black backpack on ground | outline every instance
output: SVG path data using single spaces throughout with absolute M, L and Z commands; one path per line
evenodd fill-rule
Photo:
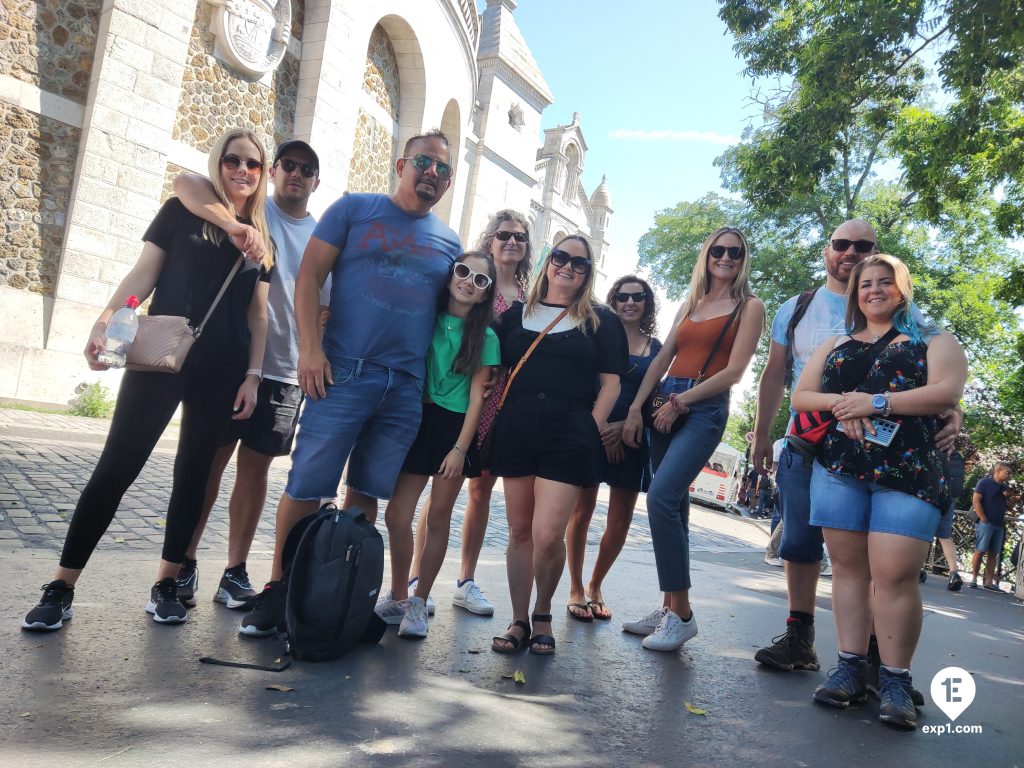
M 384 548 L 382 536 L 360 510 L 340 510 L 333 504 L 328 504 L 294 526 L 286 541 L 282 556 L 284 571 L 280 589 L 285 590 L 284 612 L 277 622 L 278 627 L 286 627 L 286 632 L 278 635 L 286 644 L 282 666 L 276 667 L 223 661 L 207 657 L 201 658 L 199 662 L 268 671 L 282 671 L 290 666 L 292 659 L 307 661 L 327 661 L 343 655 L 361 642 L 379 643 L 387 626 L 373 611 L 383 582 Z

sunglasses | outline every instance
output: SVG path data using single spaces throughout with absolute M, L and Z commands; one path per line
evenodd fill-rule
M 559 249 L 551 250 L 549 255 L 550 263 L 559 268 L 569 264 L 572 271 L 578 274 L 584 274 L 588 273 L 592 265 L 591 260 L 581 256 L 571 256 L 567 253 Z
M 726 256 L 731 260 L 735 261 L 742 260 L 745 256 L 745 248 L 741 246 L 727 246 L 716 245 L 709 248 L 709 253 L 712 257 L 717 259 Z
M 614 297 L 615 301 L 619 303 L 627 303 L 631 298 L 634 303 L 639 303 L 646 300 L 646 293 L 645 291 L 631 293 L 625 292 L 617 292 Z
M 857 253 L 864 254 L 868 254 L 872 252 L 877 244 L 873 241 L 862 239 L 858 240 L 842 239 L 834 239 L 830 242 L 832 249 L 839 253 L 846 252 L 852 245 Z
M 221 163 L 230 170 L 235 170 L 244 164 L 248 172 L 255 173 L 261 172 L 264 166 L 263 162 L 255 158 L 251 158 L 244 160 L 233 154 L 228 154 L 221 157 Z
M 523 243 L 527 241 L 528 237 L 525 232 L 497 231 L 494 236 L 498 240 L 502 242 L 506 242 L 510 239 L 514 239 L 518 243 Z
M 319 171 L 310 165 L 299 163 L 290 159 L 283 159 L 278 161 L 278 165 L 283 169 L 286 174 L 291 174 L 298 168 L 303 178 L 313 178 Z
M 464 280 L 472 277 L 472 282 L 475 287 L 482 290 L 489 288 L 493 281 L 489 275 L 480 272 L 476 272 L 464 263 L 461 262 L 454 265 L 453 272 L 456 279 Z
M 414 167 L 423 174 L 433 166 L 438 177 L 442 179 L 447 179 L 451 177 L 453 170 L 452 166 L 448 163 L 433 158 L 424 154 L 416 154 L 416 156 L 401 158 L 405 160 L 411 160 Z

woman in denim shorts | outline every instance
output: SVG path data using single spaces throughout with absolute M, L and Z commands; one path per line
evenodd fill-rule
M 643 428 L 642 409 L 663 376 L 669 374 L 658 391 L 669 399 L 654 415 L 651 436 L 651 455 L 654 474 L 646 499 L 663 605 L 643 618 L 623 624 L 625 631 L 644 635 L 643 648 L 672 652 L 698 633 L 690 605 L 689 540 L 688 524 L 689 488 L 721 441 L 729 414 L 729 388 L 739 382 L 754 353 L 764 326 L 765 311 L 763 303 L 753 295 L 749 285 L 749 248 L 741 230 L 725 226 L 712 233 L 703 244 L 691 278 L 689 292 L 659 354 L 654 358 L 630 407 L 623 430 L 624 444 L 635 447 L 641 443 Z
M 813 695 L 822 704 L 843 708 L 866 700 L 868 681 L 867 652 L 873 617 L 882 664 L 879 670 L 880 721 L 912 730 L 918 718 L 911 697 L 910 665 L 920 633 L 922 613 L 918 576 L 940 517 L 951 504 L 945 465 L 935 445 L 936 415 L 958 404 L 966 380 L 967 364 L 962 348 L 951 334 L 919 326 L 910 313 L 912 289 L 908 267 L 891 255 L 870 256 L 853 268 L 847 294 L 847 336 L 828 338 L 809 360 L 791 400 L 797 411 L 831 411 L 835 418 L 812 469 L 810 523 L 822 527 L 833 565 L 833 605 L 840 651 L 837 667 Z M 888 446 L 877 441 L 891 433 Z

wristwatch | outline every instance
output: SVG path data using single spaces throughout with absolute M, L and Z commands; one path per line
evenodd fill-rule
M 871 404 L 874 410 L 880 414 L 884 414 L 888 404 L 888 398 L 883 394 L 874 394 L 871 399 Z

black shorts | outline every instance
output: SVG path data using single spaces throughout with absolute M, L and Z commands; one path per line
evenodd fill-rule
M 509 399 L 496 419 L 487 465 L 492 474 L 502 477 L 516 477 L 535 476 L 580 487 L 590 487 L 597 483 L 597 451 L 600 447 L 600 436 L 589 406 L 582 402 L 553 397 L 544 392 L 523 392 Z
M 298 422 L 300 409 L 304 396 L 299 386 L 265 378 L 259 385 L 256 407 L 250 417 L 244 420 L 230 420 L 221 436 L 221 446 L 231 445 L 240 440 L 244 446 L 263 455 L 276 457 L 290 454 Z
M 614 464 L 609 463 L 603 446 L 597 451 L 597 472 L 598 482 L 602 482 L 613 488 L 646 492 L 649 487 L 652 477 L 649 452 L 648 440 L 645 429 L 640 447 L 635 449 L 624 445 L 624 457 L 621 462 Z
M 458 440 L 465 420 L 465 414 L 451 411 L 431 402 L 424 402 L 419 430 L 402 466 L 402 472 L 417 475 L 428 476 L 437 474 L 444 460 Z

